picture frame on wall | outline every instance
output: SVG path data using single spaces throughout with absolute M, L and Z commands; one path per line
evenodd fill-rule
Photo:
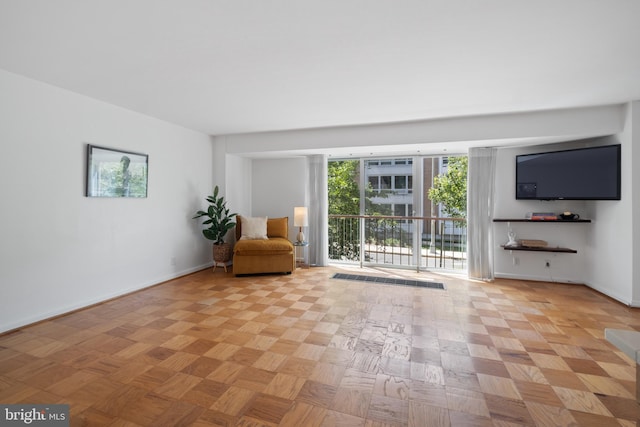
M 134 152 L 87 144 L 86 181 L 86 197 L 126 198 L 146 198 L 148 182 L 148 155 Z

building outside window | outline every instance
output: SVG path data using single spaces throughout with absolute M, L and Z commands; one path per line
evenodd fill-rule
M 432 187 L 435 177 L 447 171 L 448 157 L 428 157 L 398 158 L 367 158 L 343 160 L 332 160 L 329 165 L 334 164 L 337 171 L 350 164 L 351 182 L 360 189 L 346 193 L 342 185 L 336 187 L 337 207 L 349 203 L 353 204 L 353 209 L 348 212 L 332 208 L 331 195 L 329 201 L 330 213 L 351 215 L 409 217 L 427 217 L 420 220 L 414 220 L 399 218 L 375 220 L 367 220 L 364 239 L 368 244 L 372 242 L 382 246 L 389 245 L 418 248 L 433 247 L 441 242 L 441 236 L 445 233 L 450 236 L 466 233 L 463 229 L 455 227 L 452 221 L 442 221 L 431 219 L 445 217 L 439 205 L 432 202 L 428 197 L 428 190 Z M 359 240 L 359 234 L 349 234 L 356 228 L 353 223 L 344 222 L 344 225 L 331 225 L 330 230 L 331 236 L 335 236 L 334 240 L 347 239 Z M 342 244 L 335 244 L 331 254 L 332 259 L 352 259 L 360 252 L 357 243 L 349 247 Z M 390 238 L 391 233 L 399 233 Z

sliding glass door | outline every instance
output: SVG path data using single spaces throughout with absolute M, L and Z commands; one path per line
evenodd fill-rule
M 466 256 L 466 230 L 462 221 L 446 217 L 443 205 L 432 201 L 429 196 L 429 190 L 440 175 L 447 173 L 448 157 L 394 157 L 333 160 L 328 164 L 329 206 L 329 260 L 353 263 L 418 268 L 464 268 Z

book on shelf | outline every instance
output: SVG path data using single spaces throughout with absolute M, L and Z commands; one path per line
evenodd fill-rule
M 531 239 L 522 239 L 518 241 L 519 245 L 519 246 L 523 247 L 532 248 L 542 248 L 547 247 L 548 244 L 549 243 L 543 240 Z
M 544 221 L 553 221 L 558 219 L 556 215 L 554 213 L 542 212 L 531 212 L 526 215 L 525 219 Z

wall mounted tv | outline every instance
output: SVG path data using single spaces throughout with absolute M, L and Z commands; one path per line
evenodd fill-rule
M 516 199 L 521 200 L 621 200 L 621 144 L 604 146 L 520 155 L 516 156 Z

